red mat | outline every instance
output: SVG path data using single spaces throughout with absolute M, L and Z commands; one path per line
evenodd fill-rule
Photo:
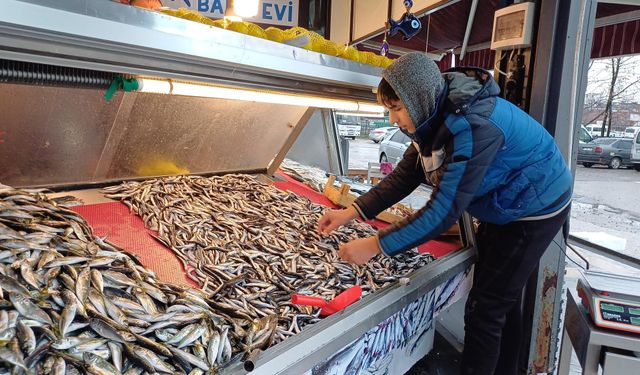
M 150 234 L 157 234 L 146 228 L 142 219 L 130 211 L 128 207 L 119 202 L 111 202 L 90 205 L 78 206 L 72 209 L 78 213 L 91 225 L 95 234 L 102 237 L 106 236 L 109 241 L 135 255 L 144 266 L 154 271 L 161 280 L 168 282 L 195 287 L 199 285 L 188 278 L 181 262 L 172 251 L 154 239 Z M 334 208 L 337 208 L 330 200 L 320 193 L 282 173 L 281 174 L 287 181 L 283 182 L 275 182 L 274 186 L 282 190 L 292 192 L 298 195 L 306 197 L 315 203 Z M 428 252 L 437 258 L 450 253 L 460 248 L 460 241 L 455 240 L 434 240 L 422 245 L 418 248 L 420 252 Z M 379 230 L 390 224 L 377 220 L 368 222 Z
M 142 219 L 130 211 L 128 207 L 120 202 L 110 202 L 97 204 L 72 207 L 80 215 L 92 226 L 95 235 L 102 237 L 106 236 L 109 241 L 135 255 L 144 266 L 154 271 L 161 280 L 182 285 L 198 287 L 198 284 L 187 278 L 182 264 L 172 251 L 154 239 L 150 234 L 158 234 L 146 228 Z

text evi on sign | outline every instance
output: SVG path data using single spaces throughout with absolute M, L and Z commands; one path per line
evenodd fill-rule
M 254 17 L 246 18 L 247 21 L 265 24 L 281 25 L 286 26 L 297 26 L 298 22 L 298 0 L 260 0 L 258 14 Z M 184 8 L 188 8 L 196 11 L 210 18 L 223 18 L 227 0 L 172 0 L 168 1 L 164 0 L 163 4 L 173 9 Z

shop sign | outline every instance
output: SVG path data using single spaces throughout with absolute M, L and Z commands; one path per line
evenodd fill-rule
M 254 17 L 244 19 L 250 22 L 265 24 L 287 26 L 298 26 L 299 0 L 260 0 L 258 14 Z M 226 6 L 227 0 L 162 0 L 163 5 L 173 9 L 186 8 L 196 11 L 210 18 L 218 19 L 223 17 Z

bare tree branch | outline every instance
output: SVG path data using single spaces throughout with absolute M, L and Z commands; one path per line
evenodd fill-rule
M 640 83 L 640 78 L 625 87 L 619 91 L 615 94 L 613 96 L 614 98 L 621 95 L 622 93 L 631 87 L 639 83 Z

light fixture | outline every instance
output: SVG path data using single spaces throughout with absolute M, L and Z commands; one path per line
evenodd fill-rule
M 259 6 L 259 0 L 227 0 L 227 3 L 224 16 L 226 20 L 237 22 L 241 22 L 244 18 L 248 18 L 256 16 L 258 12 Z
M 338 99 L 333 99 L 304 95 L 289 94 L 227 87 L 151 78 L 138 78 L 139 86 L 138 92 L 214 98 L 227 99 L 266 103 L 292 105 L 323 108 L 345 111 L 376 113 L 384 113 L 384 107 L 370 103 Z
M 233 4 L 235 13 L 240 16 L 244 18 L 248 18 L 256 16 L 258 14 L 259 4 L 259 0 L 227 0 Z
M 385 117 L 384 113 L 380 112 L 337 112 L 334 114 L 341 116 L 364 117 L 367 118 L 383 118 Z

